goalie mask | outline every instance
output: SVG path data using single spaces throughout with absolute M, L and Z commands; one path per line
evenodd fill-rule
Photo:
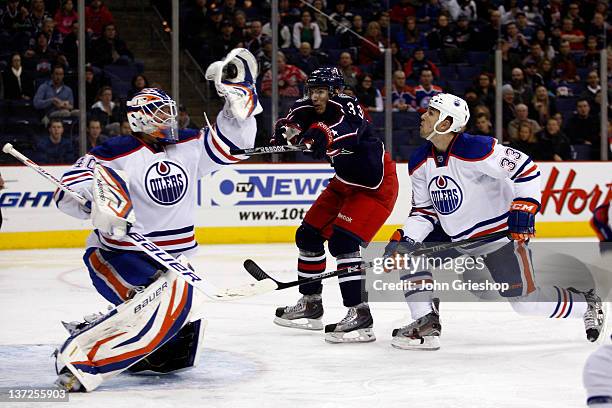
M 177 110 L 176 102 L 167 94 L 163 90 L 156 88 L 144 88 L 133 96 L 127 103 L 127 116 L 129 124 L 133 132 L 140 132 L 148 134 L 154 137 L 159 141 L 165 143 L 176 143 L 178 139 Z

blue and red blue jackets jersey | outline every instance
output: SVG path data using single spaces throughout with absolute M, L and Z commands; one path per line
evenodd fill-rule
M 483 235 L 507 228 L 507 220 L 511 203 L 515 198 L 541 203 L 540 172 L 529 156 L 515 149 L 498 144 L 496 139 L 486 136 L 477 136 L 461 133 L 454 137 L 446 152 L 437 152 L 433 144 L 428 141 L 411 156 L 409 164 L 413 195 L 411 211 L 403 227 L 405 235 L 420 243 L 434 228 L 438 222 L 451 240 L 463 240 L 474 236 Z
M 116 170 L 124 170 L 128 179 L 128 186 L 136 218 L 131 231 L 144 235 L 166 251 L 180 253 L 194 249 L 197 245 L 194 228 L 197 185 L 198 179 L 224 166 L 238 162 L 247 157 L 230 155 L 230 148 L 245 148 L 253 146 L 256 132 L 255 119 L 251 117 L 244 121 L 227 118 L 220 112 L 213 132 L 208 128 L 200 130 L 180 130 L 178 143 L 166 145 L 148 145 L 135 136 L 117 136 L 94 148 L 87 154 L 79 159 L 62 178 L 62 182 L 92 201 L 93 169 L 96 162 Z M 87 246 L 103 248 L 109 250 L 139 250 L 127 239 L 115 239 L 95 229 L 88 239 Z M 78 218 L 87 219 L 91 216 L 73 198 L 57 190 L 54 197 L 59 210 Z
M 322 114 L 317 114 L 310 99 L 305 97 L 295 102 L 287 114 L 286 119 L 297 125 L 304 132 L 314 123 L 323 122 L 331 129 L 334 135 L 332 143 L 328 146 L 327 157 L 335 171 L 338 180 L 347 184 L 374 189 L 378 187 L 382 181 L 384 173 L 383 161 L 384 157 L 384 145 L 382 141 L 373 137 L 370 126 L 359 103 L 356 98 L 341 93 L 330 97 L 325 110 Z

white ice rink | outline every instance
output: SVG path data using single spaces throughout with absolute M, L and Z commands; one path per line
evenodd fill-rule
M 71 394 L 69 403 L 36 403 L 29 406 L 107 408 L 132 407 L 214 408 L 219 407 L 304 407 L 501 408 L 510 407 L 553 408 L 586 406 L 581 380 L 582 366 L 588 354 L 598 347 L 586 342 L 582 320 L 554 320 L 518 316 L 507 303 L 445 303 L 441 304 L 443 329 L 442 348 L 435 352 L 400 351 L 390 347 L 391 329 L 407 322 L 406 304 L 373 303 L 371 307 L 375 321 L 376 343 L 333 345 L 324 342 L 322 333 L 281 328 L 271 323 L 276 306 L 296 303 L 298 289 L 290 289 L 240 301 L 208 304 L 208 327 L 205 334 L 205 350 L 199 367 L 188 372 L 162 377 L 143 377 L 122 375 L 89 394 Z M 0 251 L 0 387 L 50 385 L 55 377 L 51 352 L 68 336 L 59 321 L 80 320 L 84 314 L 104 310 L 106 304 L 93 288 L 81 259 L 82 249 L 60 250 Z M 292 245 L 203 246 L 191 263 L 217 286 L 233 286 L 253 279 L 240 267 L 245 258 L 252 257 L 282 280 L 293 280 L 296 251 Z M 324 289 L 325 323 L 335 322 L 345 315 L 336 279 L 328 279 Z M 14 403 L 15 407 L 27 407 L 28 403 Z

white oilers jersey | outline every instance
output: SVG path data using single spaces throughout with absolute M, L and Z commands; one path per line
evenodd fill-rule
M 461 133 L 452 140 L 446 153 L 438 153 L 431 142 L 427 142 L 412 155 L 409 164 L 413 193 L 413 203 L 412 208 L 403 228 L 404 234 L 418 242 L 422 242 L 438 222 L 453 241 L 461 240 L 476 236 L 487 234 L 507 228 L 507 221 L 510 205 L 515 198 L 522 198 L 539 203 L 541 198 L 540 173 L 536 164 L 525 154 L 515 149 L 497 144 L 497 140 L 491 137 L 477 136 Z
M 63 175 L 62 181 L 88 199 L 92 200 L 93 168 L 96 162 L 113 169 L 125 171 L 129 178 L 128 186 L 136 217 L 136 222 L 130 231 L 140 233 L 168 252 L 183 252 L 193 249 L 197 246 L 194 229 L 197 182 L 199 178 L 225 165 L 236 163 L 246 157 L 229 155 L 230 148 L 253 148 L 256 132 L 255 119 L 251 117 L 244 121 L 226 118 L 219 113 L 214 133 L 208 128 L 200 130 L 180 130 L 178 143 L 156 148 L 145 144 L 134 136 L 118 136 L 93 149 L 77 161 L 70 170 Z M 128 239 L 116 240 L 94 229 L 88 240 L 88 247 L 123 250 L 138 250 Z M 69 215 L 84 219 L 91 217 L 69 196 L 58 190 L 54 197 L 58 208 Z

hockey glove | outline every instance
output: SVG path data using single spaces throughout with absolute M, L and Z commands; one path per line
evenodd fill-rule
M 307 130 L 303 134 L 300 142 L 306 145 L 312 153 L 313 158 L 317 159 L 321 159 L 325 157 L 328 147 L 333 143 L 333 132 L 324 122 L 316 122 Z
M 277 120 L 275 124 L 274 133 L 269 143 L 276 146 L 287 145 L 287 144 L 292 145 L 297 141 L 297 137 L 301 132 L 302 130 L 299 125 L 290 121 L 286 119 L 282 118 Z
M 92 190 L 93 198 L 91 212 L 91 219 L 95 228 L 102 232 L 110 235 L 114 238 L 122 238 L 127 234 L 131 226 L 136 220 L 131 200 L 127 186 L 128 184 L 127 176 L 121 171 L 112 169 L 96 163 L 94 171 L 94 185 Z
M 508 230 L 510 234 L 510 238 L 514 240 L 526 240 L 535 236 L 535 216 L 540 207 L 539 203 L 528 199 L 515 199 L 511 205 L 508 220 Z
M 394 258 L 398 255 L 410 254 L 415 251 L 423 247 L 423 243 L 418 243 L 404 235 L 404 231 L 402 229 L 398 229 L 393 234 L 385 248 L 383 258 Z M 397 260 L 395 258 L 392 269 L 385 267 L 385 272 L 389 272 L 394 269 L 398 269 Z M 390 265 L 387 260 L 384 265 Z M 407 267 L 407 265 L 403 265 L 403 267 Z

